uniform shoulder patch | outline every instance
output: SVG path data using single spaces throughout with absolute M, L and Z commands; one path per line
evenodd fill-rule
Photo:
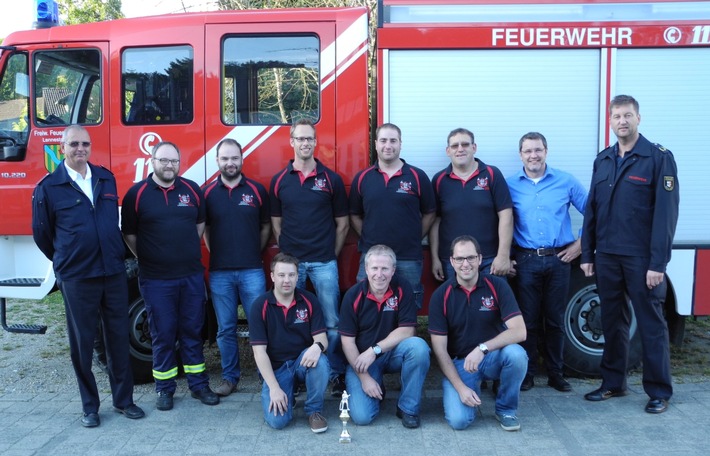
M 667 152 L 668 150 L 663 146 L 657 143 L 653 143 L 653 146 L 657 148 L 659 151 L 663 152 Z
M 665 190 L 669 192 L 674 190 L 675 186 L 675 177 L 673 176 L 663 176 L 663 185 Z

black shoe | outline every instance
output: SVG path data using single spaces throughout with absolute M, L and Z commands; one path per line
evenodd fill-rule
M 396 416 L 402 420 L 402 423 L 405 428 L 412 428 L 412 429 L 420 427 L 420 417 L 416 415 L 411 415 L 404 412 L 398 407 L 397 409 Z
M 165 391 L 160 391 L 157 398 L 156 403 L 156 407 L 158 410 L 165 411 L 171 410 L 173 407 L 173 393 Z
M 492 392 L 494 396 L 497 396 L 499 390 L 500 384 L 500 380 L 498 379 L 492 381 Z
M 561 392 L 568 392 L 572 391 L 571 385 L 564 379 L 562 375 L 558 374 L 549 376 L 548 381 L 548 386 L 549 386 Z
M 202 389 L 198 391 L 192 391 L 191 394 L 192 397 L 200 400 L 203 404 L 208 405 L 215 405 L 219 404 L 220 400 L 218 395 L 211 390 L 209 386 L 207 386 Z
M 603 401 L 609 399 L 613 397 L 619 397 L 624 396 L 627 394 L 626 390 L 616 389 L 608 389 L 601 387 L 589 393 L 585 394 L 584 398 L 589 401 Z
M 345 377 L 342 373 L 333 379 L 333 384 L 331 392 L 331 396 L 334 397 L 340 398 L 345 390 L 346 390 Z
M 523 380 L 520 387 L 520 391 L 528 391 L 534 387 L 534 376 L 529 374 L 527 374 Z
M 114 407 L 115 411 L 122 414 L 130 419 L 139 419 L 145 417 L 145 412 L 141 408 L 134 404 L 131 404 L 126 407 L 122 409 L 120 408 Z
M 666 411 L 668 407 L 668 400 L 664 399 L 650 399 L 646 405 L 645 410 L 647 413 L 658 414 L 662 413 Z
M 81 422 L 82 426 L 89 428 L 98 427 L 100 424 L 100 419 L 98 413 L 90 413 L 86 414 L 86 413 L 81 417 Z

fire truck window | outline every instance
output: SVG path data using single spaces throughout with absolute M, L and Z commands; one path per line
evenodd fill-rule
M 26 53 L 15 53 L 8 58 L 0 80 L 0 160 L 23 160 L 25 147 L 28 137 L 28 105 L 29 95 L 28 58 Z
M 94 49 L 77 49 L 73 50 L 44 51 L 35 53 L 33 65 L 34 73 L 34 85 L 33 89 L 35 106 L 35 122 L 38 126 L 67 125 L 75 123 L 86 124 L 97 124 L 101 122 L 102 116 L 101 96 L 96 88 L 100 89 L 100 80 L 101 56 L 99 51 Z
M 171 46 L 169 47 L 135 48 L 124 50 L 122 57 L 122 77 L 123 123 L 130 125 L 183 124 L 192 122 L 194 116 L 193 105 L 193 49 L 189 46 Z
M 222 108 L 222 120 L 227 125 L 250 124 L 290 124 L 294 121 L 306 117 L 314 121 L 318 120 L 320 110 L 319 85 L 320 47 L 318 37 L 309 35 L 271 36 L 264 35 L 256 36 L 231 36 L 223 41 Z

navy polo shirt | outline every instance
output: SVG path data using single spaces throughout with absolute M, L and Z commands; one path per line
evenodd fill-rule
M 362 352 L 385 338 L 394 330 L 399 327 L 417 327 L 417 309 L 414 301 L 412 287 L 406 280 L 399 281 L 393 276 L 389 288 L 382 299 L 378 300 L 369 290 L 369 284 L 367 279 L 362 280 L 349 289 L 344 296 L 341 307 L 339 323 L 339 333 L 345 336 L 354 337 L 358 350 Z
M 336 259 L 335 250 L 336 229 L 335 218 L 348 215 L 347 195 L 342 178 L 316 159 L 316 169 L 308 177 L 293 168 L 293 160 L 281 171 L 272 178 L 270 190 L 271 217 L 282 217 L 280 237 L 278 241 L 280 249 L 297 257 L 300 261 L 311 262 L 326 262 Z
M 400 170 L 390 177 L 380 170 L 378 163 L 356 174 L 350 191 L 350 213 L 364 217 L 362 231 L 358 246 L 360 252 L 365 254 L 373 245 L 384 244 L 393 249 L 398 260 L 422 260 L 422 215 L 436 211 L 436 203 L 429 178 L 422 170 L 410 165 L 405 162 Z
M 315 295 L 298 287 L 295 291 L 295 303 L 287 309 L 279 304 L 272 290 L 261 295 L 255 300 L 251 307 L 249 317 L 250 345 L 266 345 L 269 358 L 273 369 L 278 369 L 284 362 L 297 359 L 302 351 L 314 343 L 313 336 L 325 332 L 326 328 L 319 303 Z
M 204 188 L 204 193 L 206 212 L 206 224 L 209 228 L 210 254 L 210 270 L 250 269 L 262 267 L 261 250 L 261 225 L 270 221 L 269 202 L 265 187 L 259 183 L 242 175 L 241 181 L 233 188 L 226 186 L 220 176 Z
M 485 164 L 476 158 L 479 167 L 465 182 L 456 176 L 451 165 L 437 173 L 432 180 L 437 204 L 437 214 L 441 219 L 439 230 L 439 259 L 446 259 L 450 257 L 451 242 L 457 237 L 463 235 L 471 235 L 479 242 L 484 258 L 494 257 L 498 250 L 498 212 L 514 207 L 512 201 L 507 183 L 499 169 Z
M 481 274 L 475 288 L 470 292 L 460 286 L 455 277 L 443 283 L 432 295 L 429 306 L 429 334 L 448 336 L 448 353 L 453 358 L 464 358 L 478 345 L 495 337 L 506 329 L 505 322 L 521 313 L 512 291 L 505 279 L 493 275 Z
M 148 178 L 132 186 L 125 195 L 122 205 L 122 232 L 126 235 L 137 235 L 137 252 L 141 277 L 153 279 L 176 279 L 205 271 L 201 261 L 201 240 L 198 235 L 196 225 L 205 221 L 205 210 L 201 188 L 194 182 L 179 176 L 169 188 L 162 187 L 153 180 L 151 172 Z

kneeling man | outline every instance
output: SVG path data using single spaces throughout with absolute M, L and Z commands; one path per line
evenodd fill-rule
M 366 278 L 355 285 L 345 294 L 341 307 L 339 328 L 343 351 L 349 364 L 346 370 L 346 388 L 349 394 L 350 415 L 354 423 L 360 425 L 368 424 L 377 416 L 384 393 L 383 374 L 400 371 L 402 389 L 399 397 L 397 414 L 406 428 L 417 428 L 420 424 L 419 414 L 423 384 L 430 365 L 430 349 L 424 340 L 415 336 L 417 321 L 417 310 L 411 285 L 405 280 L 399 280 L 395 277 L 396 257 L 392 249 L 384 245 L 375 245 L 368 250 L 365 257 Z
M 273 257 L 271 265 L 271 278 L 274 284 L 273 290 L 259 296 L 251 306 L 249 318 L 250 340 L 258 369 L 264 381 L 261 396 L 265 422 L 275 429 L 282 429 L 292 420 L 295 384 L 305 382 L 307 393 L 304 409 L 309 418 L 309 425 L 314 434 L 327 431 L 327 421 L 322 415 L 325 391 L 328 384 L 330 368 L 327 358 L 321 355 L 327 350 L 326 329 L 320 305 L 314 294 L 296 287 L 298 276 L 298 259 L 282 252 Z
M 443 373 L 443 402 L 446 421 L 456 430 L 466 429 L 475 419 L 475 407 L 481 404 L 480 381 L 501 379 L 495 402 L 495 412 L 503 430 L 516 431 L 521 427 L 516 416 L 521 385 L 527 370 L 527 356 L 525 351 L 518 343 L 526 339 L 525 325 L 512 291 L 504 278 L 478 273 L 482 258 L 479 244 L 473 237 L 467 235 L 456 238 L 452 243 L 450 262 L 457 276 L 443 283 L 433 294 L 429 306 L 429 328 L 434 352 Z

